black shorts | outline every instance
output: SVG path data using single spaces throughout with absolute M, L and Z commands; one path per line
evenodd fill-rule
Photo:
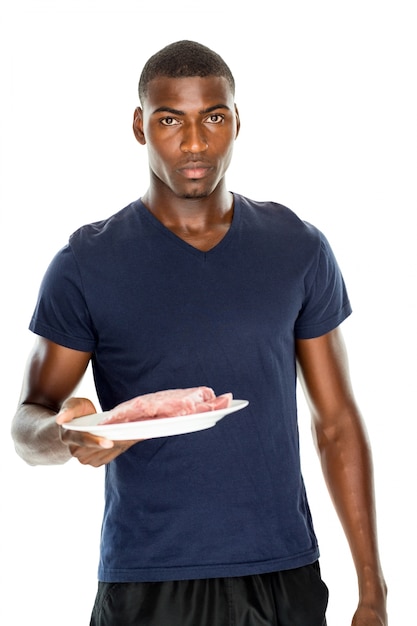
M 326 626 L 325 614 L 328 600 L 328 590 L 320 575 L 319 563 L 310 565 L 295 569 L 265 574 L 240 577 L 177 581 L 138 583 L 99 583 L 96 599 L 91 618 L 90 626 Z

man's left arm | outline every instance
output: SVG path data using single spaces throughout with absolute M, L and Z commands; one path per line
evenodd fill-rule
M 376 521 L 372 456 L 365 427 L 353 393 L 349 372 L 347 356 L 341 331 L 337 329 L 325 335 L 311 339 L 297 340 L 296 346 L 299 375 L 312 415 L 312 429 L 326 483 L 349 544 L 358 577 L 359 593 L 359 603 L 352 622 L 352 626 L 387 626 L 386 599 L 387 591 L 379 556 Z

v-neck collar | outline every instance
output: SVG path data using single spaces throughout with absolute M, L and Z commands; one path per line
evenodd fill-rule
M 138 206 L 140 209 L 143 216 L 156 228 L 164 235 L 170 239 L 174 243 L 195 256 L 206 258 L 214 255 L 225 246 L 227 245 L 231 238 L 233 238 L 238 222 L 240 219 L 240 203 L 237 195 L 233 193 L 234 203 L 234 207 L 232 219 L 230 227 L 222 239 L 210 249 L 206 251 L 201 250 L 181 238 L 168 228 L 150 212 L 140 198 L 138 201 Z

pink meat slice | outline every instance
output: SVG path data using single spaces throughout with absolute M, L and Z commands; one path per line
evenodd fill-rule
M 133 398 L 114 407 L 100 424 L 109 424 L 129 422 L 165 417 L 181 416 L 227 408 L 231 405 L 233 396 L 230 392 L 217 396 L 210 387 L 201 386 L 184 389 L 170 389 L 142 395 Z
M 207 411 L 218 410 L 226 408 L 230 406 L 233 399 L 232 393 L 226 393 L 221 395 L 214 398 L 213 400 L 197 404 L 196 407 L 195 413 L 201 413 Z

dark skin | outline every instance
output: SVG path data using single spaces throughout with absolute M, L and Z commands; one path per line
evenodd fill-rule
M 192 77 L 180 79 L 158 78 L 151 82 L 142 108 L 135 109 L 133 127 L 136 139 L 149 150 L 150 186 L 142 199 L 146 207 L 169 229 L 192 246 L 205 251 L 215 246 L 227 233 L 233 216 L 233 197 L 226 189 L 225 174 L 231 160 L 234 142 L 239 132 L 239 117 L 229 85 L 225 79 L 217 77 Z M 326 482 L 349 543 L 358 577 L 359 602 L 351 626 L 387 626 L 386 589 L 378 553 L 371 452 L 362 420 L 351 386 L 346 353 L 340 328 L 320 337 L 296 342 L 296 353 L 300 379 L 311 409 L 313 434 Z M 58 464 L 75 457 L 80 463 L 97 467 L 109 463 L 137 441 L 114 442 L 104 438 L 62 429 L 62 423 L 97 411 L 89 399 L 72 397 L 90 361 L 91 354 L 69 349 L 39 337 L 28 362 L 18 410 L 13 422 L 13 435 L 18 453 L 30 464 Z

